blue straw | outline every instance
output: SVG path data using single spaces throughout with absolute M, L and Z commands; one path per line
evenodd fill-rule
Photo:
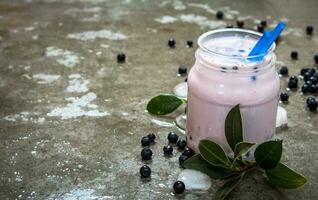
M 263 36 L 262 36 L 247 57 L 254 56 L 256 57 L 253 57 L 247 59 L 253 61 L 258 61 L 263 59 L 264 56 L 269 49 L 278 37 L 285 27 L 285 23 L 283 22 L 279 22 L 273 31 L 264 32 Z M 259 55 L 261 56 L 258 56 Z

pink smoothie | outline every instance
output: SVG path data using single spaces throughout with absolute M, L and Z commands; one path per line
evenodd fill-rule
M 259 143 L 271 139 L 275 132 L 275 127 L 278 98 L 280 83 L 275 67 L 276 56 L 273 52 L 275 45 L 260 62 L 251 61 L 246 57 L 256 43 L 260 36 L 259 34 L 251 31 L 236 29 L 223 29 L 221 30 L 213 31 L 203 34 L 198 41 L 200 47 L 196 52 L 196 61 L 188 76 L 187 128 L 186 128 L 188 143 L 190 147 L 196 150 L 200 140 L 208 138 L 220 144 L 226 152 L 230 152 L 224 133 L 224 124 L 226 116 L 231 108 L 236 105 L 240 104 L 243 120 L 244 132 L 244 140 Z

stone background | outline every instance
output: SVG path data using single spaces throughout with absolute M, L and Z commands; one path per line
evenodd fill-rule
M 200 1 L 112 0 L 0 0 L 0 184 L 0 199 L 210 199 L 222 182 L 215 180 L 209 192 L 189 191 L 180 196 L 175 196 L 172 191 L 172 185 L 181 170 L 177 161 L 179 153 L 175 148 L 175 156 L 168 158 L 162 157 L 162 149 L 169 131 L 178 131 L 172 124 L 172 119 L 157 119 L 145 112 L 146 103 L 153 96 L 162 92 L 170 92 L 176 84 L 183 81 L 185 77 L 176 77 L 179 64 L 193 65 L 196 43 L 194 48 L 186 48 L 185 44 L 187 40 L 195 40 L 201 34 L 211 29 L 224 27 L 228 23 L 234 24 L 238 16 L 244 19 L 246 28 L 254 29 L 258 19 L 267 19 L 270 26 L 283 18 L 288 24 L 276 51 L 278 58 L 277 67 L 287 65 L 291 74 L 298 75 L 301 67 L 314 65 L 313 54 L 318 51 L 317 0 L 282 0 Z M 290 92 L 290 103 L 281 105 L 288 111 L 289 127 L 278 131 L 277 136 L 284 139 L 284 150 L 283 161 L 308 177 L 308 182 L 305 187 L 295 190 L 277 190 L 268 185 L 260 172 L 254 172 L 254 176 L 248 176 L 242 185 L 233 192 L 232 199 L 318 199 L 318 193 L 318 144 L 318 114 L 307 111 L 304 96 L 298 92 Z M 150 132 L 156 133 L 158 138 L 156 145 L 152 146 L 154 155 L 150 165 L 153 171 L 151 181 L 140 180 L 139 167 L 143 164 L 140 159 L 140 138 Z M 127 62 L 123 64 L 116 64 L 116 56 L 118 52 L 126 52 Z M 305 35 L 306 25 L 315 25 L 316 35 L 310 37 Z M 174 37 L 178 43 L 175 49 L 169 49 L 166 44 L 169 37 Z M 223 10 L 226 15 L 224 21 L 215 20 L 215 10 Z M 289 54 L 293 50 L 299 51 L 299 61 L 292 61 Z M 281 78 L 282 90 L 285 90 L 288 78 Z

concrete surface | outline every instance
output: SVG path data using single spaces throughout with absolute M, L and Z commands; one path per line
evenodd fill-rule
M 286 63 L 291 74 L 298 74 L 301 67 L 307 65 L 313 65 L 312 55 L 318 51 L 317 1 L 276 0 L 256 1 L 252 0 L 236 1 L 225 0 L 221 1 L 194 1 L 115 0 L 3 0 L 0 3 L 0 111 L 0 199 L 210 199 L 222 182 L 216 180 L 208 192 L 190 191 L 180 196 L 175 196 L 172 191 L 172 184 L 180 172 L 176 156 L 169 158 L 162 157 L 162 148 L 166 141 L 166 136 L 169 131 L 176 131 L 176 127 L 169 127 L 173 119 L 164 119 L 167 123 L 164 128 L 153 121 L 154 117 L 145 113 L 145 106 L 149 98 L 161 92 L 170 92 L 175 85 L 185 79 L 176 76 L 177 69 L 180 64 L 193 65 L 195 48 L 186 48 L 185 43 L 188 39 L 194 40 L 203 32 L 235 21 L 238 16 L 245 18 L 246 27 L 252 28 L 256 25 L 254 20 L 268 18 L 269 25 L 280 19 L 286 20 L 288 27 L 277 49 L 278 61 L 277 68 Z M 304 188 L 293 190 L 276 190 L 267 185 L 260 172 L 254 172 L 233 194 L 232 199 L 318 199 L 318 144 L 318 114 L 307 111 L 305 104 L 305 97 L 296 92 L 291 92 L 290 103 L 282 106 L 287 109 L 289 117 L 289 128 L 280 130 L 276 136 L 284 139 L 284 162 L 308 176 L 308 183 Z M 140 160 L 140 137 L 152 131 L 158 135 L 157 145 L 152 146 L 154 156 L 150 165 L 153 171 L 151 181 L 141 181 L 138 168 L 143 164 Z M 218 9 L 223 10 L 228 18 L 221 22 L 216 20 L 213 13 Z M 127 62 L 123 64 L 116 64 L 116 56 L 118 52 L 126 52 Z M 304 34 L 305 26 L 312 24 L 316 28 L 314 37 L 309 37 Z M 170 49 L 165 45 L 169 37 L 176 37 L 177 45 L 176 49 Z M 300 59 L 292 62 L 289 56 L 291 50 L 298 50 Z M 287 78 L 282 78 L 282 90 L 285 89 Z M 181 154 L 175 150 L 175 155 Z

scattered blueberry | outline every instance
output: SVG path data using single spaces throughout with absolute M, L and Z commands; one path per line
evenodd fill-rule
M 177 141 L 177 145 L 179 149 L 184 149 L 185 148 L 187 144 L 186 140 L 182 139 L 180 139 Z
M 298 86 L 298 82 L 295 80 L 290 80 L 288 83 L 288 88 L 292 89 L 296 89 Z
M 311 96 L 310 95 L 307 99 L 307 103 L 308 105 L 309 101 L 315 101 L 315 97 Z
M 192 40 L 188 40 L 187 43 L 187 47 L 192 48 L 193 46 L 193 41 Z
M 151 149 L 147 147 L 146 147 L 144 148 L 143 148 L 141 152 L 141 156 L 143 160 L 150 160 L 152 156 L 152 154 L 153 154 Z
M 149 166 L 145 165 L 140 168 L 140 173 L 141 177 L 145 178 L 150 177 L 151 173 L 151 168 Z
M 317 65 L 318 63 L 318 54 L 317 52 L 314 56 L 314 60 Z
M 153 133 L 151 133 L 147 135 L 148 139 L 149 137 L 151 141 L 151 143 L 155 143 L 154 142 L 156 138 L 155 134 Z
M 176 43 L 175 39 L 171 38 L 168 40 L 168 46 L 171 48 L 175 48 Z
M 237 20 L 237 23 L 236 21 L 238 28 L 243 28 L 244 26 L 244 21 L 240 20 Z
M 318 76 L 317 75 L 313 75 L 308 79 L 314 83 L 312 84 L 317 84 L 318 82 Z
M 186 161 L 189 157 L 185 155 L 181 155 L 179 158 L 179 164 L 182 165 L 182 163 Z
M 279 75 L 280 74 L 283 76 L 287 76 L 288 74 L 288 68 L 286 66 L 282 66 L 279 71 Z
M 187 148 L 183 151 L 182 155 L 185 155 L 189 157 L 193 156 L 195 153 L 191 148 Z
M 172 132 L 170 132 L 167 137 L 168 141 L 171 143 L 175 144 L 178 140 L 178 135 L 176 133 Z
M 304 84 L 301 89 L 301 90 L 303 93 L 307 93 L 310 92 L 310 85 L 309 85 L 305 83 Z
M 185 64 L 181 64 L 178 69 L 178 74 L 181 75 L 186 75 L 187 73 L 187 66 Z
M 308 107 L 310 111 L 314 111 L 317 110 L 318 103 L 317 103 L 316 99 L 312 97 L 313 98 L 308 99 L 310 98 L 307 99 L 307 107 Z
M 313 26 L 309 25 L 311 26 L 307 26 L 306 29 L 307 36 L 308 35 L 312 35 L 314 30 Z
M 263 26 L 260 24 L 258 24 L 257 27 L 257 31 L 262 33 L 264 30 L 264 26 Z
M 125 61 L 126 57 L 124 53 L 121 53 L 117 54 L 117 62 L 120 63 L 125 63 Z
M 282 92 L 280 95 L 280 100 L 283 102 L 287 102 L 289 98 L 289 96 L 286 92 Z
M 316 94 L 318 90 L 317 85 L 313 84 L 311 85 L 310 86 L 310 92 L 314 94 L 315 92 Z
M 167 145 L 163 147 L 164 156 L 165 155 L 171 155 L 173 151 L 173 147 L 169 145 Z
M 298 78 L 296 76 L 292 75 L 289 80 L 290 81 L 296 81 L 298 84 Z
M 181 181 L 176 181 L 173 186 L 173 188 L 176 194 L 182 194 L 185 190 L 185 184 Z
M 268 26 L 267 25 L 267 21 L 265 20 L 261 20 L 260 22 L 260 26 L 261 25 L 264 27 Z
M 148 136 L 144 136 L 143 138 L 142 136 L 141 142 L 142 146 L 149 146 L 151 144 L 151 140 Z
M 311 68 L 302 68 L 300 72 L 301 76 L 305 76 L 303 75 Z
M 309 77 L 312 77 L 313 74 L 308 70 L 303 76 L 305 81 L 307 81 L 311 78 Z
M 217 11 L 216 16 L 217 19 L 223 19 L 224 14 L 223 13 L 222 11 Z
M 296 51 L 292 51 L 290 55 L 293 60 L 297 60 L 298 58 L 298 52 Z
M 227 23 L 226 28 L 232 28 L 235 27 L 231 24 L 228 24 Z

